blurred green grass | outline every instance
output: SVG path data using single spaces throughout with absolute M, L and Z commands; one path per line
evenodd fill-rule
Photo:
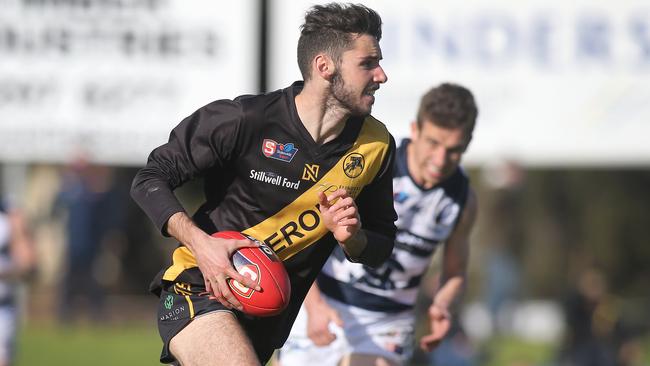
M 556 347 L 548 343 L 543 343 L 529 342 L 512 337 L 495 337 L 482 346 L 488 354 L 484 355 L 485 359 L 484 366 L 533 365 L 553 365 L 553 361 L 556 351 Z
M 154 326 L 135 325 L 131 326 L 94 326 L 66 327 L 29 325 L 21 330 L 18 338 L 16 360 L 15 366 L 52 365 L 86 365 L 101 366 L 128 365 L 159 366 L 158 357 L 161 347 L 161 342 Z
M 158 357 L 161 345 L 155 326 L 142 324 L 97 326 L 59 327 L 55 325 L 43 325 L 29 324 L 20 331 L 18 339 L 18 346 L 15 366 L 52 365 L 83 366 L 87 365 L 100 366 L 128 365 L 159 366 Z M 485 366 L 538 365 L 554 365 L 555 346 L 551 344 L 530 343 L 511 337 L 496 337 L 482 346 L 487 352 L 478 363 Z M 632 365 L 650 365 L 650 336 L 639 340 L 636 361 Z

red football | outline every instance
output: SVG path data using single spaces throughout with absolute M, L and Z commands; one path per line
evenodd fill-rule
M 215 237 L 233 239 L 248 239 L 259 244 L 259 247 L 248 247 L 237 250 L 232 256 L 233 267 L 241 274 L 257 281 L 262 290 L 258 291 L 249 288 L 231 279 L 227 280 L 232 292 L 243 306 L 243 313 L 261 317 L 276 315 L 286 308 L 289 302 L 291 288 L 288 275 L 282 262 L 270 247 L 256 239 L 236 231 L 221 231 L 211 235 Z

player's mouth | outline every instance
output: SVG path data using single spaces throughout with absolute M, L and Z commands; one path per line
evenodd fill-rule
M 379 87 L 372 87 L 374 88 L 369 88 L 365 90 L 363 94 L 365 97 L 369 97 L 371 99 L 371 103 L 374 103 L 375 99 L 374 93 L 377 91 Z
M 438 179 L 442 177 L 443 175 L 443 170 L 439 168 L 434 165 L 427 165 L 425 170 L 427 175 L 431 178 L 434 179 Z

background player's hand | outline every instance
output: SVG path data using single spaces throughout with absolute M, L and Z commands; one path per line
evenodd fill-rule
M 420 341 L 420 346 L 423 351 L 428 352 L 432 351 L 442 340 L 451 328 L 451 318 L 447 309 L 435 303 L 433 303 L 428 310 L 428 314 L 431 328 L 430 333 L 422 337 Z
M 257 247 L 257 244 L 249 240 L 227 239 L 207 236 L 198 241 L 193 244 L 193 253 L 197 261 L 198 266 L 202 273 L 204 278 L 206 290 L 211 298 L 215 299 L 228 308 L 235 308 L 242 311 L 242 305 L 232 293 L 227 283 L 227 279 L 231 278 L 245 286 L 259 291 L 260 287 L 250 278 L 242 275 L 236 271 L 231 261 L 232 254 L 238 249 L 246 247 Z
M 336 335 L 329 330 L 330 321 L 341 327 L 343 326 L 343 322 L 339 316 L 338 312 L 335 310 L 324 301 L 321 301 L 311 306 L 308 311 L 307 332 L 308 336 L 316 346 L 324 346 L 330 344 L 336 339 Z
M 357 206 L 352 197 L 350 197 L 345 189 L 338 189 L 327 197 L 323 192 L 319 192 L 319 208 L 324 224 L 330 232 L 332 232 L 336 240 L 341 243 L 345 243 L 357 233 L 362 228 Z

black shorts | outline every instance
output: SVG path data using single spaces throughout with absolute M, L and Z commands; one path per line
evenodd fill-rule
M 160 358 L 160 363 L 173 363 L 177 361 L 169 350 L 169 341 L 196 317 L 216 311 L 226 311 L 235 315 L 253 344 L 256 354 L 262 365 L 266 364 L 271 357 L 275 349 L 281 347 L 284 339 L 278 344 L 279 337 L 274 337 L 274 330 L 284 323 L 282 314 L 278 316 L 263 318 L 252 317 L 235 310 L 228 309 L 219 302 L 209 298 L 203 286 L 192 285 L 181 283 L 166 283 L 153 292 L 160 293 L 158 312 L 158 327 L 159 333 L 164 343 Z

